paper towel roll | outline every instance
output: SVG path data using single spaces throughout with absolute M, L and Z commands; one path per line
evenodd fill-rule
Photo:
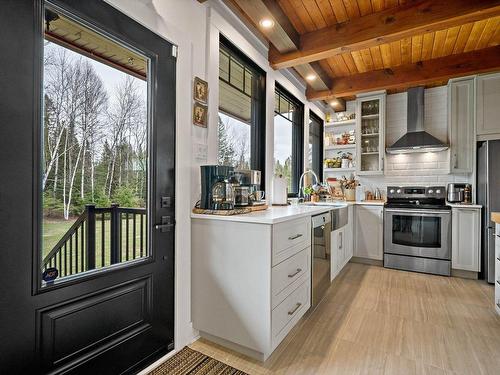
M 275 176 L 273 177 L 272 186 L 272 193 L 273 191 L 272 200 L 272 204 L 277 205 L 286 205 L 287 203 L 288 196 L 287 195 L 287 186 L 288 184 L 286 178 L 284 178 L 280 176 Z

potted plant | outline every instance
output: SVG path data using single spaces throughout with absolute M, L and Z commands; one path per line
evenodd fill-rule
M 338 154 L 341 154 L 340 158 L 341 160 L 341 168 L 345 169 L 350 167 L 350 164 L 352 160 L 352 153 L 339 151 Z

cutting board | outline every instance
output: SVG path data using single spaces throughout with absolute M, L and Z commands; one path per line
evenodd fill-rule
M 231 210 L 213 210 L 197 208 L 193 208 L 192 212 L 196 214 L 218 215 L 223 216 L 228 216 L 245 214 L 253 212 L 267 210 L 269 205 L 259 205 L 257 206 L 253 206 L 238 208 Z

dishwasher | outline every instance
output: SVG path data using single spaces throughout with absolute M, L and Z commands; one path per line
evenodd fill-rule
M 311 307 L 315 308 L 325 295 L 330 285 L 330 269 L 331 263 L 330 259 L 331 255 L 331 238 L 331 212 L 328 212 L 312 216 L 312 263 L 311 300 Z

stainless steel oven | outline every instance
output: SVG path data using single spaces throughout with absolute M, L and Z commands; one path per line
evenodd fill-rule
M 439 259 L 451 259 L 451 211 L 447 210 L 391 209 L 386 207 L 384 222 L 386 223 L 384 232 L 385 244 L 385 251 L 389 253 Z
M 440 197 L 445 194 L 445 189 L 429 188 L 409 188 L 400 190 L 399 196 L 395 197 L 397 190 L 394 190 L 393 200 L 388 190 L 388 202 L 384 209 L 384 266 L 392 268 L 444 275 L 449 275 L 451 271 L 451 211 Z M 418 199 L 414 198 L 418 191 Z M 434 192 L 439 190 L 439 196 Z

